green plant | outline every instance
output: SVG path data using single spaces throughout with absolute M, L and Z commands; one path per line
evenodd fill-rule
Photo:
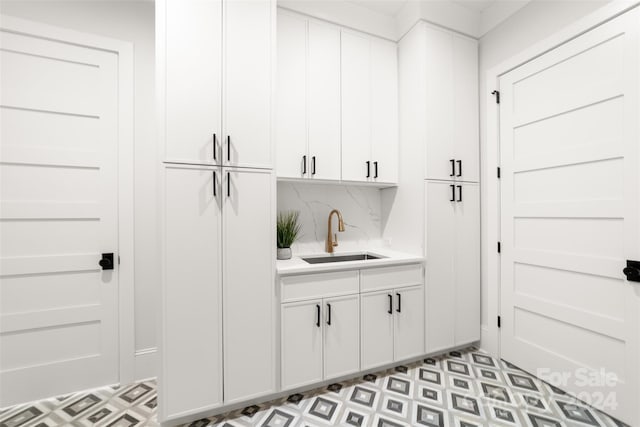
M 289 211 L 287 212 L 279 212 L 277 219 L 277 248 L 290 248 L 292 243 L 299 237 L 301 227 L 298 222 L 299 216 L 299 211 Z

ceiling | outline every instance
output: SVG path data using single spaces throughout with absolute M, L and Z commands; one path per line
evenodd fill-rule
M 450 1 L 473 11 L 479 14 L 499 1 L 497 0 L 350 0 L 350 2 L 379 13 L 393 17 L 397 15 L 401 8 L 409 1 Z

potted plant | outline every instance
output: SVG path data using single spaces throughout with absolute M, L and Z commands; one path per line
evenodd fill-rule
M 299 211 L 289 211 L 287 212 L 279 212 L 277 219 L 277 259 L 282 260 L 290 259 L 292 255 L 291 250 L 291 245 L 299 236 L 301 226 L 298 222 L 299 216 Z

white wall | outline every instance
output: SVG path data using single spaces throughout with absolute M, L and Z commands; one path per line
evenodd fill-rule
M 485 159 L 486 131 L 485 121 L 486 113 L 485 105 L 487 98 L 495 87 L 487 87 L 486 82 L 487 71 L 513 56 L 559 31 L 583 17 L 608 3 L 608 0 L 591 0 L 587 1 L 574 0 L 570 1 L 533 1 L 518 11 L 500 25 L 489 32 L 479 40 L 479 70 L 481 137 L 481 163 L 483 167 L 482 176 L 485 176 L 484 166 L 486 163 Z M 488 323 L 487 309 L 488 303 L 486 296 L 488 288 L 487 277 L 487 264 L 486 253 L 482 255 L 482 323 L 484 328 Z M 483 202 L 482 209 L 482 240 L 485 241 L 488 221 L 497 221 L 497 218 L 487 218 L 486 210 L 487 206 Z M 482 192 L 488 183 L 482 182 Z
M 134 46 L 135 122 L 135 207 L 135 323 L 136 351 L 156 348 L 156 296 L 159 290 L 158 246 L 156 206 L 156 170 L 157 164 L 155 136 L 155 63 L 154 32 L 155 10 L 153 1 L 22 1 L 0 1 L 0 13 L 80 31 L 132 42 Z M 137 363 L 136 378 L 142 378 L 153 374 L 153 364 Z

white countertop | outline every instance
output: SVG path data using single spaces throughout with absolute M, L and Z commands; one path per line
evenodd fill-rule
M 376 249 L 374 250 L 358 251 L 338 252 L 331 254 L 326 253 L 304 254 L 294 256 L 289 260 L 277 260 L 276 265 L 276 271 L 279 276 L 322 272 L 326 272 L 348 270 L 381 267 L 397 265 L 419 263 L 424 263 L 425 257 L 394 251 L 387 249 Z M 383 258 L 372 260 L 365 260 L 334 262 L 314 264 L 308 263 L 301 258 L 315 257 L 336 256 L 359 254 L 363 253 L 381 257 Z

